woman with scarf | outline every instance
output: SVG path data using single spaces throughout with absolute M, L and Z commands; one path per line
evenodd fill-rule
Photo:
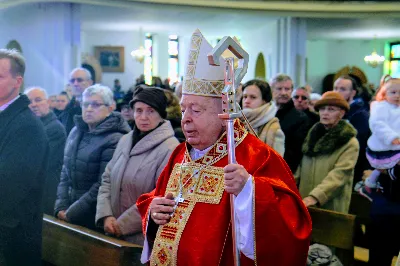
M 134 91 L 133 99 L 130 103 L 134 114 L 134 127 L 132 131 L 121 138 L 111 160 L 108 164 L 102 177 L 102 182 L 99 191 L 97 202 L 96 225 L 103 228 L 105 233 L 119 237 L 136 244 L 143 245 L 142 221 L 136 205 L 137 199 L 143 194 L 152 191 L 155 187 L 158 177 L 167 163 L 172 152 L 179 143 L 174 136 L 174 131 L 170 123 L 166 118 L 167 99 L 162 89 L 151 87 L 139 87 Z
M 272 100 L 272 93 L 269 84 L 264 81 L 255 79 L 249 81 L 243 85 L 242 90 L 243 90 L 243 94 L 241 102 L 244 114 L 260 140 L 267 144 L 282 156 L 284 155 L 285 147 L 284 149 L 285 137 L 283 132 L 281 129 L 279 121 L 275 116 L 278 109 L 276 105 Z
M 315 109 L 320 113 L 320 121 L 311 128 L 303 144 L 303 158 L 297 171 L 295 177 L 300 180 L 299 190 L 304 202 L 307 207 L 311 206 L 315 206 L 348 214 L 351 196 L 354 172 L 354 168 L 357 161 L 359 150 L 359 144 L 356 138 L 357 131 L 346 121 L 342 119 L 346 112 L 349 111 L 349 105 L 339 93 L 331 91 L 325 93 L 320 100 L 315 103 Z

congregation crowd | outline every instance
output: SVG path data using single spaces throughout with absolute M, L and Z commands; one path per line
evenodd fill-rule
M 140 196 L 155 190 L 158 179 L 175 149 L 194 133 L 181 127 L 185 122 L 187 112 L 181 110 L 182 84 L 163 85 L 158 81 L 146 85 L 141 78 L 124 93 L 117 79 L 113 88 L 93 83 L 91 74 L 85 67 L 71 70 L 67 90 L 51 97 L 45 88 L 31 87 L 17 95 L 10 89 L 21 86 L 25 67 L 23 58 L 18 52 L 0 49 L 0 179 L 15 178 L 19 181 L 0 181 L 0 241 L 9 245 L 0 245 L 0 265 L 11 258 L 23 262 L 25 258 L 12 255 L 15 248 L 36 252 L 33 247 L 40 240 L 36 208 L 42 200 L 43 212 L 70 223 L 76 224 L 141 245 L 145 242 L 142 219 L 137 203 Z M 385 76 L 375 94 L 370 96 L 370 103 L 360 96 L 361 81 L 352 75 L 344 75 L 335 80 L 333 90 L 320 95 L 309 86 L 295 87 L 291 76 L 279 73 L 269 81 L 254 79 L 240 85 L 237 91 L 237 102 L 247 120 L 241 119 L 246 128 L 283 158 L 292 172 L 305 207 L 313 206 L 348 214 L 352 192 L 356 191 L 372 201 L 370 236 L 370 265 L 388 265 L 400 249 L 400 184 L 400 80 Z M 43 197 L 30 196 L 32 188 L 43 191 Z M 20 193 L 20 183 L 29 183 L 29 188 Z M 14 164 L 22 158 L 25 164 Z M 15 118 L 19 118 L 17 123 L 10 123 Z M 23 202 L 28 207 L 20 208 Z M 202 111 L 193 109 L 194 114 Z M 15 195 L 22 195 L 16 200 Z

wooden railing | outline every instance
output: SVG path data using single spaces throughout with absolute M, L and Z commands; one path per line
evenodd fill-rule
M 355 215 L 347 214 L 316 208 L 309 208 L 309 212 L 312 220 L 312 242 L 313 242 L 329 246 L 335 248 L 335 253 L 343 265 L 353 265 L 354 255 L 354 247 Z
M 113 238 L 92 230 L 79 226 L 67 223 L 44 214 L 43 223 L 43 242 L 42 260 L 50 265 L 65 266 L 95 266 L 140 265 L 139 260 L 142 249 L 142 247 L 125 241 Z

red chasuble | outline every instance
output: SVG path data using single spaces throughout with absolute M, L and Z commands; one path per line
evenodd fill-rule
M 147 237 L 153 248 L 150 260 L 150 265 L 185 265 L 196 266 L 233 265 L 233 253 L 231 233 L 230 201 L 229 196 L 224 190 L 223 168 L 228 164 L 226 138 L 225 132 L 207 154 L 193 162 L 190 157 L 187 144 L 183 143 L 178 146 L 172 154 L 168 163 L 159 178 L 155 189 L 150 193 L 142 195 L 137 201 L 137 205 L 143 220 L 143 231 L 147 230 Z M 241 266 L 249 265 L 272 266 L 290 266 L 305 265 L 308 251 L 311 228 L 311 220 L 307 210 L 303 204 L 295 184 L 294 178 L 284 160 L 271 148 L 246 131 L 242 124 L 236 122 L 235 129 L 236 155 L 237 162 L 245 167 L 248 172 L 253 178 L 253 217 L 248 217 L 253 219 L 255 259 L 254 261 L 241 254 Z M 154 197 L 164 196 L 171 191 L 175 196 L 179 193 L 180 184 L 184 184 L 183 195 L 184 201 L 179 203 L 169 223 L 159 227 L 153 222 L 148 223 L 148 217 L 149 205 Z

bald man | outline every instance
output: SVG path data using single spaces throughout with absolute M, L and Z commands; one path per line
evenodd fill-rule
M 47 93 L 43 88 L 37 87 L 31 87 L 26 90 L 25 93 L 28 97 L 30 101 L 29 107 L 36 116 L 39 117 L 44 126 L 49 143 L 49 148 L 48 167 L 43 196 L 43 209 L 44 213 L 51 215 L 54 213 L 54 206 L 55 204 L 57 187 L 60 179 L 61 170 L 63 163 L 64 148 L 66 140 L 66 133 L 65 129 L 56 116 L 50 109 Z

